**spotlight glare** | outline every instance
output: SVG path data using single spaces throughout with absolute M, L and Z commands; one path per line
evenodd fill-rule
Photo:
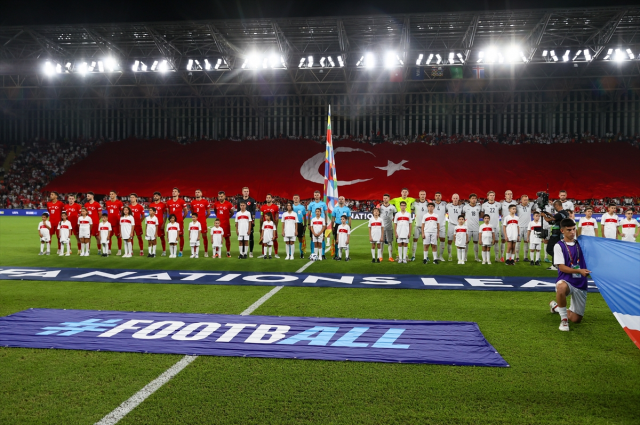
M 432 54 L 430 54 L 427 60 L 426 65 L 429 65 L 432 60 L 434 55 Z
M 98 61 L 98 69 L 100 73 L 104 73 L 104 68 L 103 61 Z
M 157 69 L 158 65 L 159 62 L 156 60 L 152 63 L 151 67 L 151 71 L 155 71 Z
M 325 57 L 321 57 L 320 62 L 321 67 L 325 67 L 325 63 L 326 59 Z
M 396 54 L 393 52 L 387 52 L 384 57 L 384 67 L 387 68 L 391 68 L 396 66 Z
M 585 49 L 584 52 L 585 57 L 587 61 L 591 61 L 592 59 L 592 57 L 591 57 L 589 49 Z
M 56 64 L 55 70 L 56 68 L 56 73 L 60 74 L 61 72 L 62 74 L 62 68 L 61 64 Z
M 304 65 L 305 59 L 304 57 L 300 59 L 299 66 L 297 67 L 301 68 Z
M 416 65 L 420 65 L 423 58 L 423 54 L 419 54 L 418 59 L 416 61 Z
M 328 60 L 331 66 L 331 67 L 335 67 L 335 64 L 331 56 L 328 56 Z
M 142 62 L 140 62 L 141 68 L 142 71 L 145 72 L 147 71 L 147 68 L 146 64 L 145 64 Z
M 371 53 L 366 53 L 365 56 L 364 66 L 367 68 L 373 68 L 375 65 L 375 58 L 373 54 Z
M 50 76 L 54 74 L 55 72 L 54 66 L 53 66 L 51 62 L 47 61 L 46 61 L 44 65 L 44 70 L 45 74 Z
M 464 64 L 464 62 L 465 62 L 463 57 L 461 53 L 457 53 L 457 56 L 461 63 Z
M 158 68 L 160 72 L 167 72 L 169 67 L 168 68 L 168 63 L 166 59 L 159 63 Z
M 313 67 L 314 61 L 313 56 L 309 55 L 311 56 L 308 56 L 308 67 Z
M 437 64 L 440 64 L 442 61 L 442 59 L 440 55 L 438 54 L 436 54 L 437 62 Z
M 615 49 L 615 54 L 614 56 L 615 60 L 619 62 L 624 60 L 624 54 L 619 50 L 621 49 Z
M 341 55 L 339 55 L 338 58 L 339 65 L 340 67 L 344 67 L 344 61 Z
M 357 63 L 356 66 L 360 66 L 364 59 L 364 56 L 361 56 L 361 57 Z
M 547 57 L 548 53 L 548 52 L 547 50 L 543 50 L 542 55 L 543 57 Z
M 85 62 L 80 62 L 78 65 L 78 72 L 82 75 L 86 74 L 87 70 L 87 63 Z
M 186 69 L 190 71 L 191 69 L 192 71 L 193 61 L 192 59 L 189 59 L 187 64 L 187 68 Z
M 137 72 L 138 71 L 139 63 L 141 63 L 137 60 L 135 60 L 133 66 L 132 65 L 132 70 L 133 72 Z

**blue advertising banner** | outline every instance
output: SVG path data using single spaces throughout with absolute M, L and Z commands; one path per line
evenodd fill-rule
M 146 283 L 218 285 L 289 286 L 319 287 L 368 288 L 423 289 L 514 291 L 555 292 L 556 277 L 460 276 L 436 275 L 397 275 L 317 273 L 247 272 L 224 271 L 166 270 L 55 268 L 34 268 L 30 267 L 10 268 L 0 268 L 0 280 L 35 280 Z M 589 281 L 589 292 L 599 292 L 593 281 Z
M 174 354 L 349 361 L 509 367 L 507 363 L 486 339 L 475 322 L 450 322 L 328 318 L 258 316 L 80 310 L 30 309 L 0 319 L 0 346 L 13 347 Z

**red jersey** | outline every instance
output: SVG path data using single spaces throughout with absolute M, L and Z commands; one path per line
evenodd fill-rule
M 193 199 L 190 204 L 192 214 L 193 213 L 198 213 L 198 221 L 205 222 L 208 216 L 207 211 L 210 207 L 209 201 L 204 198 L 200 200 Z
M 270 205 L 265 204 L 260 207 L 261 215 L 261 217 L 264 221 L 264 214 L 269 211 L 272 215 L 273 222 L 277 222 L 279 218 L 279 207 L 274 203 Z
M 85 203 L 84 207 L 87 209 L 88 215 L 93 221 L 93 223 L 97 223 L 100 221 L 99 218 L 102 212 L 102 208 L 99 202 L 95 201 L 92 203 L 88 203 L 90 202 Z
M 161 227 L 164 225 L 165 219 L 166 219 L 165 214 L 167 210 L 167 206 L 166 204 L 162 202 L 157 202 L 159 203 L 152 203 L 148 204 L 150 209 L 152 207 L 156 209 L 156 216 L 158 219 L 159 224 Z
M 168 213 L 176 215 L 176 221 L 182 223 L 184 219 L 184 208 L 186 203 L 183 199 L 179 198 L 175 202 L 172 197 L 165 203 L 168 209 Z
M 134 206 L 133 205 L 129 205 L 129 207 L 135 220 L 136 226 L 137 226 L 141 225 L 145 218 L 144 209 L 144 207 L 139 203 Z
M 47 202 L 46 206 L 50 216 L 50 220 L 52 223 L 56 223 L 60 222 L 61 218 L 61 214 L 63 210 L 65 205 L 62 201 L 59 200 L 55 202 Z
M 108 217 L 108 221 L 111 223 L 118 223 L 123 209 L 124 205 L 120 200 L 116 199 L 115 201 L 108 200 L 105 204 L 106 206 Z
M 78 219 L 82 206 L 78 203 L 74 203 L 73 205 L 69 204 L 64 205 L 64 210 L 67 214 L 68 219 L 72 224 L 75 227 L 77 227 Z
M 232 213 L 233 209 L 233 205 L 227 200 L 223 202 L 215 201 L 213 205 L 215 212 L 216 216 L 220 221 L 222 223 L 229 223 Z

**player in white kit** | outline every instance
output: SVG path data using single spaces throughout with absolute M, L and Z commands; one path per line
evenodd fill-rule
M 155 207 L 149 207 L 149 216 L 145 220 L 146 225 L 145 238 L 148 242 L 148 258 L 155 258 L 157 241 L 158 235 L 159 224 L 160 222 L 156 214 L 157 210 Z
M 166 229 L 167 239 L 170 246 L 170 253 L 169 258 L 177 258 L 177 245 L 179 237 L 180 231 L 180 223 L 177 222 L 177 218 L 175 214 L 170 214 L 168 219 L 169 221 L 166 226 L 165 231 Z
M 42 221 L 38 223 L 38 230 L 41 244 L 40 251 L 39 255 L 50 255 L 51 229 L 51 224 L 49 220 L 49 214 L 45 212 L 42 215 Z M 46 254 L 44 249 L 46 245 Z
M 225 235 L 224 230 L 220 225 L 220 220 L 216 218 L 214 222 L 214 226 L 211 229 L 212 251 L 212 258 L 221 258 L 221 254 L 222 242 Z
M 458 264 L 461 265 L 465 264 L 466 260 L 466 253 L 467 247 L 469 240 L 468 230 L 465 224 L 465 220 L 463 215 L 458 216 L 458 222 L 455 228 L 455 240 L 457 251 Z
M 282 232 L 287 255 L 285 260 L 294 260 L 295 252 L 294 245 L 297 235 L 297 225 L 298 215 L 293 210 L 293 204 L 289 201 L 286 206 L 286 211 L 282 215 L 281 221 L 282 223 Z
M 369 238 L 371 245 L 372 263 L 381 263 L 383 254 L 382 249 L 384 237 L 383 232 L 383 224 L 382 219 L 380 216 L 380 208 L 374 208 L 372 212 L 373 217 L 369 219 L 368 228 L 369 226 Z
M 321 215 L 323 211 L 319 208 L 316 208 L 315 212 L 315 216 L 309 220 L 310 229 L 312 237 L 313 249 L 312 253 L 316 254 L 318 260 L 322 261 L 322 245 L 324 237 L 324 232 L 326 228 L 326 223 L 325 218 Z
M 384 240 L 388 245 L 388 261 L 393 262 L 393 243 L 394 235 L 393 226 L 394 216 L 397 212 L 395 206 L 389 203 L 390 198 L 389 194 L 383 194 L 383 203 L 379 206 L 380 210 L 380 215 L 382 219 L 384 230 Z M 382 254 L 380 257 L 382 262 Z
M 581 218 L 578 224 L 577 232 L 578 236 L 583 235 L 588 236 L 592 236 L 597 237 L 598 231 L 598 224 L 596 219 L 592 217 L 593 212 L 593 208 L 589 205 L 585 210 L 585 217 Z
M 533 220 L 529 222 L 527 233 L 527 239 L 529 242 L 529 247 L 531 254 L 530 266 L 536 265 L 540 266 L 540 252 L 542 245 L 542 241 L 540 237 L 538 232 L 543 229 L 540 212 L 536 211 L 533 214 Z
M 414 201 L 411 207 L 414 213 L 415 217 L 413 235 L 413 248 L 411 261 L 415 261 L 415 255 L 416 255 L 418 239 L 422 234 L 421 230 L 422 220 L 423 215 L 427 212 L 427 208 L 428 202 L 426 199 L 426 193 L 423 189 L 419 193 L 419 200 Z
M 535 204 L 531 204 L 527 195 L 522 195 L 520 199 L 520 204 L 517 205 L 516 214 L 518 216 L 519 224 L 519 235 L 516 250 L 516 262 L 519 261 L 521 243 L 524 243 L 524 261 L 529 261 L 529 249 L 528 228 L 531 221 L 531 215 L 537 206 Z
M 343 249 L 345 252 L 345 261 L 350 261 L 349 252 L 349 246 L 351 229 L 348 223 L 347 224 L 348 219 L 346 215 L 341 216 L 341 223 L 338 227 L 337 231 L 338 247 L 338 261 L 342 260 L 342 255 Z
M 399 258 L 398 263 L 407 263 L 407 254 L 409 238 L 411 234 L 411 213 L 406 210 L 406 201 L 400 201 L 400 211 L 394 216 L 394 233 L 398 244 Z
M 109 257 L 109 243 L 113 230 L 112 224 L 108 221 L 108 213 L 102 213 L 101 220 L 98 224 L 98 233 L 102 250 L 101 257 Z
M 446 215 L 447 203 L 442 200 L 442 195 L 439 191 L 434 194 L 434 204 L 435 206 L 434 211 L 438 218 L 439 227 L 438 238 L 438 255 L 439 261 L 444 261 L 443 252 L 444 254 L 444 247 L 446 243 Z
M 500 224 L 501 204 L 495 201 L 495 192 L 490 190 L 487 194 L 487 200 L 482 206 L 482 215 L 486 214 L 490 216 L 490 225 L 493 227 L 495 234 L 494 252 L 495 262 L 499 261 L 500 257 L 500 246 L 498 243 L 500 232 L 498 228 Z
M 423 240 L 423 264 L 428 264 L 428 252 L 429 246 L 431 246 L 434 263 L 438 265 L 439 261 L 437 249 L 437 244 L 440 224 L 439 223 L 439 218 L 435 212 L 435 204 L 429 201 L 427 213 L 424 214 L 422 219 L 421 228 Z
M 491 264 L 490 260 L 491 248 L 495 243 L 496 241 L 495 231 L 493 227 L 490 223 L 491 218 L 489 214 L 484 214 L 483 221 L 480 225 L 479 230 L 479 237 L 482 244 L 482 264 Z
M 515 249 L 517 241 L 519 237 L 519 221 L 516 215 L 517 205 L 510 205 L 508 208 L 509 214 L 502 216 L 503 230 L 503 234 L 506 240 L 507 244 L 506 258 L 505 265 L 515 265 Z
M 458 224 L 458 218 L 463 212 L 463 205 L 460 201 L 459 194 L 452 194 L 452 202 L 447 205 L 446 209 L 448 216 L 447 242 L 448 260 L 452 262 L 452 244 L 455 238 L 456 233 L 455 229 Z
M 505 192 L 505 199 L 501 203 L 501 213 L 502 217 L 509 214 L 509 207 L 512 205 L 517 205 L 517 202 L 513 198 L 513 193 L 510 189 Z M 503 233 L 504 227 L 502 224 L 499 229 L 501 234 L 501 242 L 500 251 L 502 255 L 499 260 L 503 262 L 505 261 L 504 256 L 505 251 L 506 235 Z
M 273 214 L 270 212 L 266 212 L 263 219 L 261 233 L 261 237 L 263 248 L 263 259 L 271 259 L 272 248 L 274 240 L 277 238 L 277 225 L 273 219 Z
M 92 218 L 88 214 L 88 210 L 82 206 L 80 215 L 78 218 L 78 237 L 80 241 L 81 245 L 81 252 L 78 254 L 81 256 L 89 256 L 90 254 L 89 245 L 92 233 L 93 223 Z
M 198 219 L 198 214 L 192 211 L 192 221 L 188 224 L 189 238 L 190 245 L 191 249 L 191 253 L 190 258 L 199 258 L 200 235 L 202 230 L 202 226 Z
M 122 211 L 122 215 L 119 220 L 120 224 L 120 229 L 121 237 L 123 241 L 124 245 L 124 254 L 122 258 L 132 258 L 132 241 L 134 230 L 135 223 L 135 219 L 129 206 L 125 206 Z
M 634 209 L 629 209 L 625 211 L 625 217 L 619 223 L 619 227 L 621 228 L 621 232 L 622 236 L 621 240 L 625 241 L 636 242 L 640 228 L 638 226 L 638 221 L 633 217 Z
M 63 211 L 61 214 L 61 220 L 58 224 L 57 230 L 59 241 L 61 245 L 61 249 L 58 254 L 61 256 L 71 256 L 70 242 L 70 238 L 73 227 L 71 222 L 67 218 L 67 213 Z M 65 255 L 64 248 L 66 245 L 67 251 Z
M 252 218 L 251 212 L 247 210 L 247 206 L 246 201 L 242 200 L 240 203 L 240 211 L 236 212 L 235 223 L 236 231 L 239 243 L 239 259 L 247 259 L 250 239 L 251 234 Z M 288 253 L 288 246 L 287 251 Z
M 473 193 L 469 195 L 469 203 L 464 206 L 462 211 L 465 218 L 467 229 L 468 227 L 469 240 L 474 242 L 474 251 L 475 261 L 479 262 L 478 246 L 479 238 L 479 230 L 481 210 L 482 207 L 477 203 L 477 195 Z
M 616 213 L 617 206 L 614 204 L 609 204 L 608 208 L 608 212 L 604 213 L 601 218 L 602 233 L 602 237 L 606 238 L 617 239 L 619 235 L 619 229 L 618 224 L 619 218 Z

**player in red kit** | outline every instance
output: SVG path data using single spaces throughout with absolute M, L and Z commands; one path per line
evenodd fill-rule
M 105 204 L 107 209 L 108 221 L 111 224 L 112 232 L 109 236 L 109 242 L 108 253 L 111 254 L 112 235 L 115 235 L 117 239 L 118 250 L 117 255 L 121 255 L 122 246 L 122 242 L 120 228 L 120 218 L 125 204 L 117 198 L 117 194 L 113 189 L 109 194 L 109 200 L 107 200 Z
M 179 189 L 174 187 L 172 191 L 172 198 L 166 202 L 168 210 L 168 214 L 171 215 L 172 214 L 176 216 L 176 221 L 179 225 L 180 251 L 178 254 L 178 257 L 182 257 L 182 253 L 184 245 L 184 218 L 186 214 L 187 210 L 187 206 L 185 201 L 180 198 L 180 193 Z
M 78 254 L 81 254 L 81 244 L 79 239 L 78 226 L 78 216 L 80 215 L 80 211 L 82 207 L 80 204 L 75 202 L 76 198 L 72 193 L 68 197 L 68 204 L 65 205 L 64 210 L 67 214 L 67 218 L 70 222 L 72 226 L 72 234 L 76 236 L 78 249 Z
M 153 202 L 149 204 L 149 208 L 156 208 L 156 217 L 158 220 L 158 224 L 157 235 L 161 242 L 163 251 L 161 256 L 166 256 L 165 224 L 166 219 L 167 215 L 167 206 L 162 200 L 162 196 L 160 192 L 154 192 L 153 197 Z
M 58 248 L 57 253 L 60 254 L 61 246 L 59 233 L 57 229 L 59 223 L 61 219 L 61 214 L 64 208 L 64 203 L 58 199 L 58 193 L 54 191 L 50 193 L 50 202 L 47 202 L 46 206 L 50 217 L 51 229 L 56 229 L 55 233 L 58 243 Z
M 197 214 L 198 220 L 201 226 L 201 234 L 203 239 L 204 247 L 204 257 L 208 257 L 208 237 L 207 218 L 210 213 L 210 205 L 209 201 L 204 198 L 201 190 L 197 189 L 195 192 L 195 199 L 191 201 L 190 206 L 191 212 Z
M 86 196 L 88 201 L 84 204 L 84 208 L 86 208 L 89 216 L 92 220 L 93 223 L 99 223 L 102 212 L 102 207 L 99 202 L 95 201 L 93 192 L 87 192 Z M 98 226 L 94 225 L 92 229 L 92 236 L 95 236 L 97 242 L 98 254 L 100 255 L 101 244 L 99 234 Z M 88 249 L 90 252 L 90 237 L 89 240 L 88 245 Z
M 279 206 L 273 203 L 273 198 L 271 194 L 266 194 L 266 203 L 260 207 L 261 215 L 261 227 L 262 225 L 263 219 L 265 212 L 270 212 L 272 215 L 273 221 L 277 229 L 279 221 Z M 273 242 L 275 258 L 280 258 L 278 255 L 278 247 L 277 234 L 275 234 Z M 263 256 L 258 257 L 262 258 Z
M 233 215 L 235 211 L 234 206 L 230 202 L 226 200 L 226 196 L 224 191 L 218 191 L 218 200 L 214 202 L 213 206 L 216 216 L 216 218 L 220 220 L 220 224 L 224 231 L 225 243 L 227 253 L 227 257 L 231 257 L 230 250 L 231 244 L 230 237 L 231 233 L 230 226 L 230 219 Z
M 142 236 L 143 234 L 142 223 L 145 219 L 144 207 L 137 202 L 138 198 L 137 194 L 134 193 L 130 194 L 130 199 L 129 208 L 130 208 L 135 221 L 133 233 L 137 236 L 138 241 L 140 250 L 140 256 L 144 256 L 144 246 Z

